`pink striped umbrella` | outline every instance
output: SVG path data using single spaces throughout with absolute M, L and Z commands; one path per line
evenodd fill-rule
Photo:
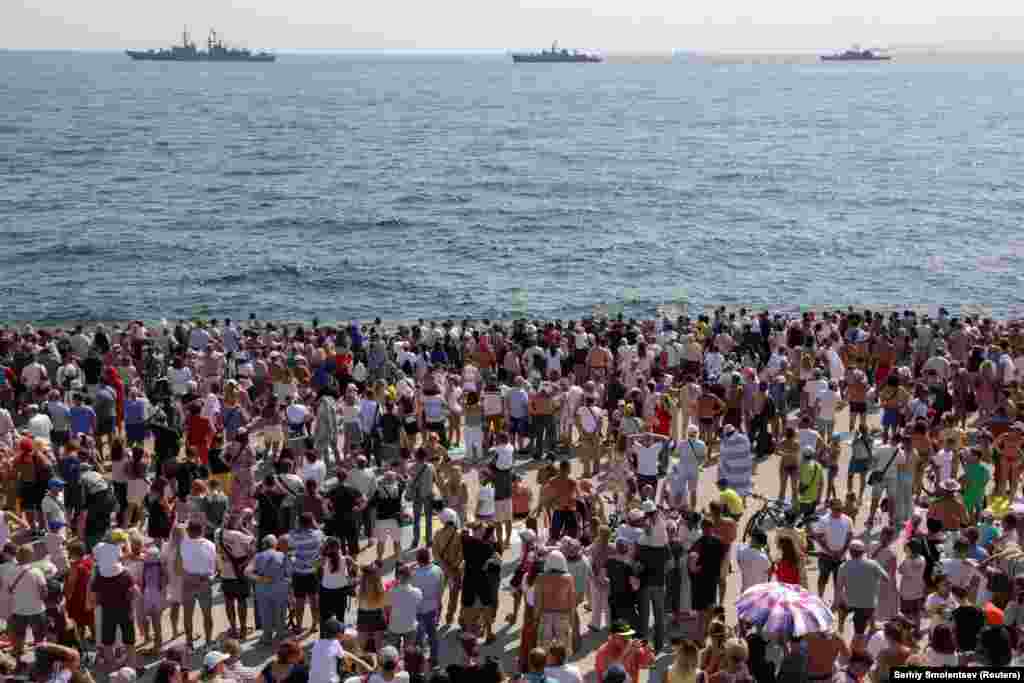
M 767 633 L 792 637 L 830 630 L 833 624 L 832 612 L 820 597 L 797 585 L 775 582 L 768 582 L 755 585 L 743 592 L 736 605 L 739 619 L 760 627 Z

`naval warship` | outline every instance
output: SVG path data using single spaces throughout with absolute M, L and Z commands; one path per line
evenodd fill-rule
M 575 50 L 559 49 L 556 41 L 550 49 L 531 53 L 512 53 L 513 63 L 598 63 L 604 61 L 600 55 Z
M 277 56 L 266 52 L 253 52 L 247 49 L 227 47 L 212 28 L 207 40 L 207 47 L 205 51 L 197 49 L 196 43 L 190 41 L 187 29 L 182 32 L 182 44 L 173 46 L 169 49 L 153 50 L 127 50 L 126 54 L 134 60 L 163 61 L 232 61 L 255 62 L 274 62 Z
M 891 56 L 879 54 L 878 52 L 868 49 L 862 50 L 856 48 L 835 54 L 825 55 L 820 56 L 821 61 L 887 61 L 891 60 Z

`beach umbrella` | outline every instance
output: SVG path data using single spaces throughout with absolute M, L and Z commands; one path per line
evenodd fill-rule
M 829 631 L 833 626 L 833 618 L 831 611 L 821 598 L 798 585 L 775 582 L 769 582 L 755 585 L 743 592 L 736 605 L 739 619 L 762 628 L 765 633 L 779 636 L 798 637 L 809 633 Z

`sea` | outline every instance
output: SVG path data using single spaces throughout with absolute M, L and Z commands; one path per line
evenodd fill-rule
M 1024 66 L 1019 59 L 918 60 L 866 63 L 736 59 L 616 60 L 594 65 L 516 65 L 504 54 L 281 54 L 275 64 L 134 62 L 116 52 L 7 52 L 0 52 L 0 321 L 153 320 L 200 316 L 294 320 L 546 317 L 691 311 L 712 304 L 789 308 L 820 305 L 981 306 L 998 314 L 1022 314 L 1024 299 Z

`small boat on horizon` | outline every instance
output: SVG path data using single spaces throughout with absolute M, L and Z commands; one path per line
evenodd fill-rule
M 599 63 L 603 61 L 603 57 L 597 54 L 576 50 L 559 49 L 557 41 L 555 41 L 550 50 L 543 50 L 531 53 L 512 53 L 513 63 Z
M 855 46 L 854 48 L 840 53 L 820 56 L 820 61 L 890 61 L 892 56 L 880 54 L 876 51 L 868 49 L 861 50 Z

